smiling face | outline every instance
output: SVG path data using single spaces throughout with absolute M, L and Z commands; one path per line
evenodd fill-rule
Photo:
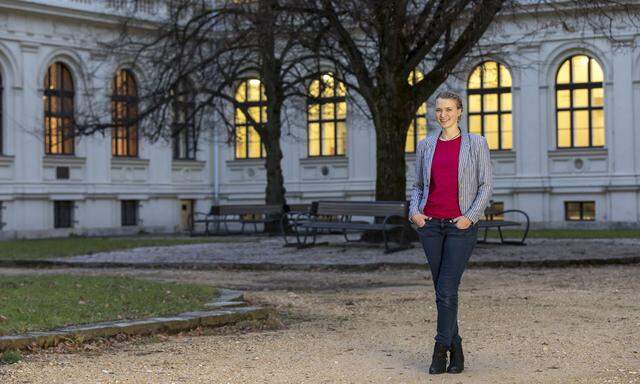
M 438 98 L 436 101 L 436 108 L 435 112 L 436 116 L 436 120 L 441 127 L 445 129 L 458 126 L 457 125 L 460 117 L 462 113 L 462 109 L 458 107 L 457 101 L 454 99 Z

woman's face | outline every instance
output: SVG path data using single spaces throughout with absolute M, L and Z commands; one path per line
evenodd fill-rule
M 458 106 L 456 100 L 450 99 L 438 98 L 436 101 L 436 120 L 443 129 L 457 126 L 459 118 L 460 118 L 462 111 Z

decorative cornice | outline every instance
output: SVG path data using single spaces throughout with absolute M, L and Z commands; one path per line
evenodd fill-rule
M 308 157 L 299 159 L 300 165 L 347 165 L 349 161 L 349 158 L 345 156 L 326 156 L 320 157 Z
M 141 166 L 148 167 L 150 161 L 149 159 L 145 159 L 130 157 L 111 157 L 111 166 L 136 166 L 140 167 Z
M 600 156 L 604 157 L 608 156 L 608 148 L 566 148 L 568 149 L 563 149 L 549 150 L 547 153 L 549 158 L 571 157 L 580 156 Z
M 45 155 L 43 158 L 43 165 L 48 166 L 60 166 L 85 165 L 86 161 L 86 157 L 81 157 L 61 155 Z

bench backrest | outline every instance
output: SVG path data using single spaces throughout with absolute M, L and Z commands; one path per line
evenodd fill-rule
M 278 204 L 271 204 L 261 205 L 257 204 L 253 205 L 244 204 L 242 205 L 228 205 L 212 206 L 211 210 L 211 214 L 216 215 L 236 215 L 259 214 L 279 214 L 283 212 L 283 206 Z
M 408 206 L 406 201 L 318 201 L 313 203 L 314 214 L 332 216 L 330 215 L 363 216 L 369 216 L 384 217 L 394 215 L 406 217 L 408 213 Z
M 287 204 L 285 210 L 288 212 L 292 211 L 297 212 L 307 212 L 311 209 L 312 203 L 295 203 L 293 204 Z

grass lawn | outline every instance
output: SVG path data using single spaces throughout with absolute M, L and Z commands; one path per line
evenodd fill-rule
M 113 277 L 107 276 L 89 277 L 66 275 L 52 275 L 50 276 L 0 276 L 0 330 L 0 334 L 14 334 L 34 330 L 46 330 L 68 325 L 120 319 L 135 319 L 152 316 L 169 315 L 203 308 L 203 304 L 210 301 L 214 296 L 217 289 L 207 286 L 171 283 L 161 283 L 125 277 Z
M 0 241 L 0 260 L 31 260 L 71 256 L 127 249 L 131 248 L 151 246 L 165 246 L 226 241 L 224 238 L 172 238 L 112 237 L 108 238 L 88 237 L 72 237 L 68 238 Z
M 560 229 L 556 230 L 530 230 L 527 238 L 544 238 L 567 239 L 576 238 L 583 239 L 606 238 L 640 238 L 640 230 L 588 230 L 566 229 Z M 502 230 L 506 238 L 514 238 L 522 236 L 522 231 L 506 230 Z M 494 229 L 490 229 L 488 236 L 493 238 L 498 237 L 498 232 Z M 481 228 L 479 235 L 483 236 L 485 231 Z

